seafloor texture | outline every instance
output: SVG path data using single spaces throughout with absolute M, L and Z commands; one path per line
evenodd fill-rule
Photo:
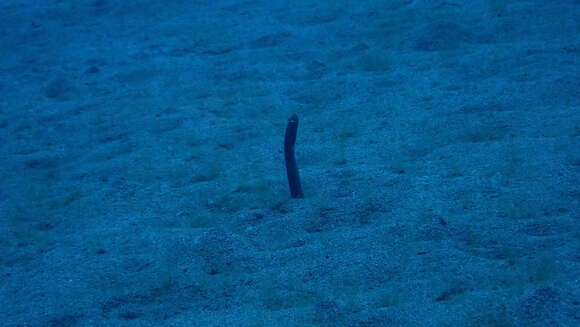
M 5 327 L 191 327 L 574 327 L 580 325 L 580 4 L 579 0 L 448 0 L 317 1 L 309 0 L 0 0 L 0 326 Z M 290 199 L 283 154 L 284 132 L 288 118 L 296 112 L 300 119 L 296 149 L 304 199 Z

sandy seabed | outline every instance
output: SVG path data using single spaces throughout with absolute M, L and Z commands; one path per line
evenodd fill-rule
M 273 0 L 1 0 L 0 13 L 0 327 L 109 327 L 113 326 L 232 327 L 576 327 L 580 321 L 580 1 L 488 0 L 458 1 L 418 0 L 347 1 Z M 284 163 L 283 140 L 287 119 L 294 113 L 300 117 L 296 153 L 305 198 L 290 199 Z

